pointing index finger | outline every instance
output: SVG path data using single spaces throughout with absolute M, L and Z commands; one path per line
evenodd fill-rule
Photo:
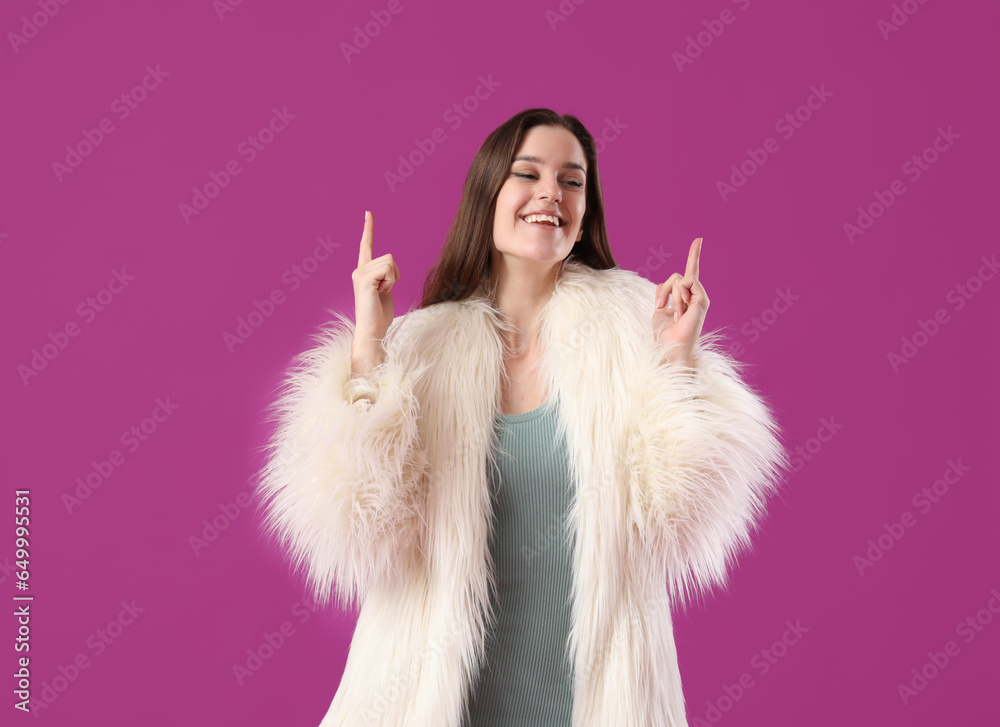
M 373 217 L 370 211 L 365 211 L 365 223 L 360 245 L 358 265 L 360 267 L 372 261 L 373 247 Z
M 699 262 L 700 254 L 703 238 L 700 237 L 695 239 L 689 251 L 686 268 L 685 277 L 692 277 L 697 279 L 699 274 Z

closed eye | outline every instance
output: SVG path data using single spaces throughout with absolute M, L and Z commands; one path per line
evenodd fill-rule
M 512 173 L 518 177 L 532 179 L 538 179 L 535 175 L 524 173 Z M 566 180 L 566 183 L 579 188 L 581 188 L 585 185 L 583 183 L 576 180 Z

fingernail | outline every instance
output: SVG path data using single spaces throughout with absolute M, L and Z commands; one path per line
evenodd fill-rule
M 677 322 L 679 318 L 679 312 L 675 311 L 674 314 L 674 321 Z
M 366 223 L 369 217 L 369 212 L 367 209 L 365 212 L 365 221 Z

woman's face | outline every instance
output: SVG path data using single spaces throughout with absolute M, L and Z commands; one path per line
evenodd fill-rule
M 582 147 L 574 134 L 563 127 L 539 125 L 527 130 L 515 155 L 508 176 L 498 195 L 493 227 L 493 248 L 503 255 L 541 262 L 559 263 L 568 256 L 574 245 L 583 235 L 582 223 L 586 207 L 586 158 Z M 538 222 L 528 222 L 523 218 L 537 212 L 552 214 L 559 218 L 559 226 Z

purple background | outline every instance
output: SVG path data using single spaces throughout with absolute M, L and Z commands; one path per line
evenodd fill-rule
M 0 582 L 6 599 L 14 597 L 14 489 L 31 490 L 31 676 L 34 697 L 57 697 L 38 713 L 50 724 L 317 725 L 332 700 L 346 659 L 355 616 L 333 610 L 302 617 L 303 581 L 262 537 L 257 511 L 243 509 L 268 431 L 264 412 L 285 367 L 333 309 L 353 313 L 352 281 L 365 208 L 376 214 L 375 255 L 392 252 L 404 274 L 396 298 L 397 315 L 412 305 L 445 237 L 472 156 L 490 131 L 521 109 L 541 105 L 578 116 L 604 143 L 600 157 L 611 241 L 618 264 L 660 282 L 682 267 L 692 238 L 703 235 L 702 279 L 713 301 L 705 330 L 725 327 L 751 381 L 772 401 L 799 464 L 724 592 L 674 620 L 689 722 L 742 725 L 985 724 L 1000 720 L 997 692 L 1000 603 L 998 508 L 998 276 L 982 263 L 997 258 L 997 2 L 674 2 L 666 5 L 518 0 L 499 6 L 401 1 L 400 12 L 348 61 L 341 46 L 388 3 L 242 3 L 221 16 L 212 2 L 70 2 L 34 33 L 24 26 L 46 1 L 12 0 L 2 8 L 2 189 L 0 193 L 4 478 Z M 3 619 L 4 723 L 13 723 L 16 619 Z M 185 220 L 180 208 L 233 159 L 242 169 L 200 213 Z M 446 138 L 394 189 L 385 179 L 437 127 Z M 294 115 L 251 162 L 238 146 L 271 120 L 274 107 Z M 260 667 L 240 680 L 233 671 L 287 621 L 295 630 Z M 228 347 L 225 337 L 276 289 L 285 295 L 244 341 Z M 905 189 L 862 235 L 844 229 L 896 181 Z M 737 190 L 723 195 L 717 186 L 771 138 L 777 146 Z M 115 126 L 71 171 L 55 169 L 104 117 Z M 947 665 L 906 699 L 897 691 L 953 640 Z M 157 411 L 158 398 L 177 407 L 136 448 L 120 438 Z M 121 97 L 142 81 L 148 65 L 167 73 L 121 118 Z M 79 484 L 117 449 L 111 475 L 74 505 Z M 764 668 L 762 654 L 781 639 L 789 621 L 809 629 Z M 131 278 L 97 313 L 90 303 L 118 271 Z M 215 516 L 227 527 L 196 553 L 192 542 Z M 45 367 L 31 359 L 72 322 L 78 334 L 49 347 Z M 143 611 L 129 625 L 108 627 L 132 601 Z M 309 260 L 320 237 L 339 247 L 323 261 Z M 919 180 L 903 165 L 927 152 Z M 701 53 L 676 60 L 703 30 Z M 908 19 L 896 30 L 879 29 L 896 11 Z M 877 539 L 910 513 L 900 537 Z M 778 122 L 798 109 L 804 120 L 794 129 Z M 880 560 L 860 569 L 872 539 Z M 497 85 L 472 99 L 481 75 Z M 813 86 L 830 94 L 808 110 Z M 977 630 L 957 627 L 979 613 Z M 464 118 L 445 112 L 468 102 Z M 969 468 L 952 479 L 950 462 Z

